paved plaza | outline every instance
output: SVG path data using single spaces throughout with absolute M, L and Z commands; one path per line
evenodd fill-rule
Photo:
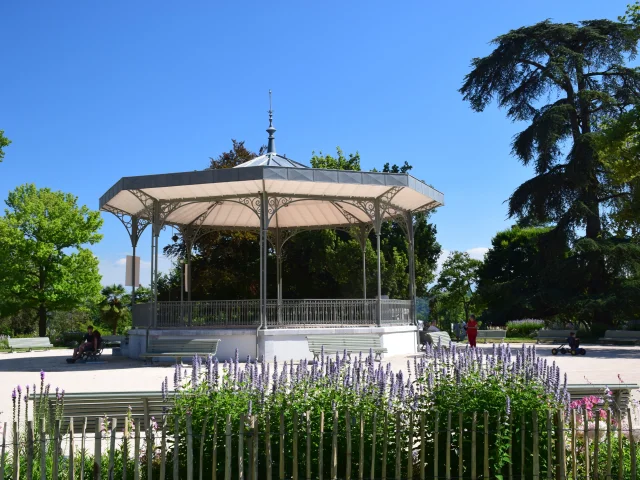
M 52 392 L 56 386 L 69 392 L 141 391 L 160 390 L 161 382 L 168 376 L 171 384 L 173 377 L 173 368 L 170 363 L 145 367 L 142 361 L 138 361 L 119 356 L 112 356 L 110 350 L 106 349 L 103 355 L 104 364 L 66 364 L 65 359 L 70 355 L 70 351 L 56 349 L 44 352 L 0 353 L 0 422 L 10 422 L 12 409 L 11 392 L 16 385 L 39 384 L 39 372 L 43 369 L 46 373 L 46 382 L 51 384 Z M 626 383 L 640 383 L 640 347 L 585 346 L 588 352 L 585 357 L 572 357 L 568 355 L 553 357 L 550 352 L 552 345 L 538 346 L 538 353 L 556 361 L 562 371 L 568 374 L 569 383 L 596 383 L 615 384 L 620 382 L 619 377 Z M 385 357 L 384 362 L 390 362 L 394 370 L 405 368 L 408 357 L 404 356 Z M 640 401 L 640 392 L 636 390 L 633 396 Z M 480 348 L 492 349 L 490 344 Z

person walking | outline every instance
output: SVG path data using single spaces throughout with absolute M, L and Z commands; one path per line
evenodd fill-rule
M 478 326 L 475 315 L 471 315 L 467 323 L 466 328 L 469 344 L 472 347 L 476 347 L 476 340 L 477 336 Z

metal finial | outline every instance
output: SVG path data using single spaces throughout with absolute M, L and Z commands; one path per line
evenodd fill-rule
M 270 105 L 269 114 L 269 128 L 266 130 L 269 134 L 268 140 L 267 153 L 275 154 L 276 153 L 274 132 L 275 134 L 276 130 L 272 123 L 273 118 L 272 101 L 272 92 L 273 91 L 269 90 L 269 101 Z

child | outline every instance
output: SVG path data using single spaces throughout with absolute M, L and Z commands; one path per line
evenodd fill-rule
M 577 351 L 578 349 L 580 344 L 579 340 L 580 339 L 575 336 L 575 332 L 571 331 L 569 335 L 567 342 L 571 350 Z

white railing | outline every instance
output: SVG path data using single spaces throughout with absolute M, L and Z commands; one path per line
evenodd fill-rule
M 260 323 L 260 300 L 215 300 L 217 301 L 169 302 L 157 302 L 157 319 L 154 326 L 151 304 L 139 304 L 134 307 L 133 321 L 134 327 L 183 328 L 258 327 Z M 377 325 L 378 317 L 378 299 L 305 299 L 303 300 L 268 300 L 267 305 L 267 328 L 287 327 L 330 326 L 334 327 L 363 326 Z M 384 299 L 380 301 L 381 307 L 381 325 L 411 325 L 411 301 L 407 300 Z

